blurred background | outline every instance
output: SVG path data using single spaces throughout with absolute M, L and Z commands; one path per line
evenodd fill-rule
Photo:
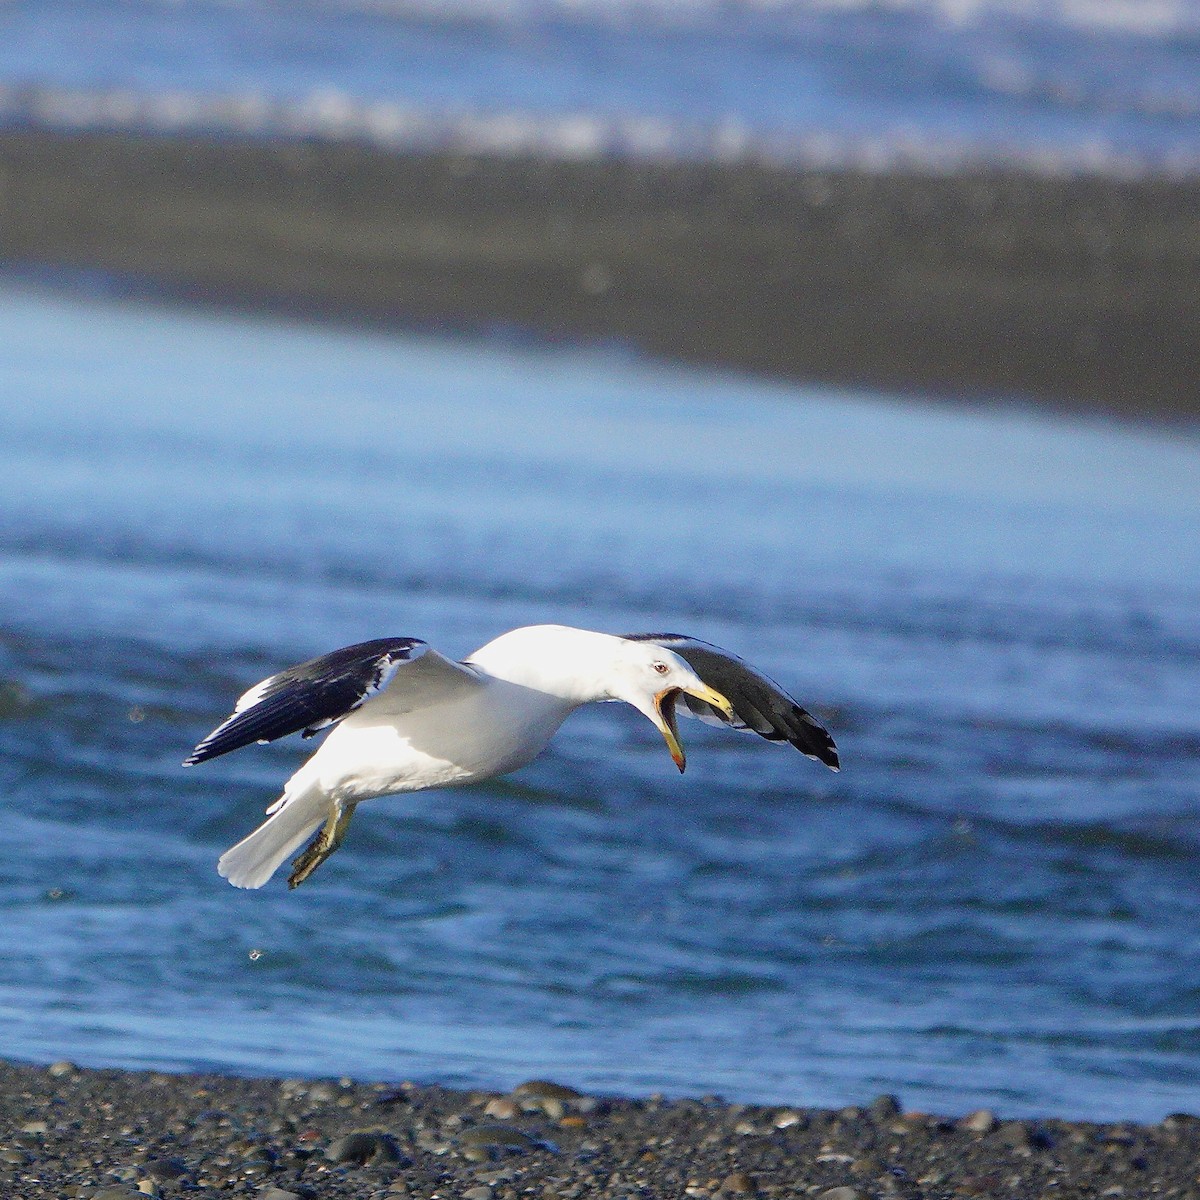
M 838 1105 L 893 1091 L 911 1108 L 1148 1120 L 1195 1106 L 1200 1079 L 1200 825 L 1200 443 L 1196 424 L 1200 274 L 1200 7 L 1195 2 L 764 4 L 673 0 L 95 3 L 0 5 L 0 777 L 6 825 L 0 876 L 0 1055 L 18 1059 L 506 1086 L 540 1075 L 592 1090 Z M 278 742 L 184 772 L 179 762 L 247 686 L 285 665 L 367 637 L 410 634 L 460 657 L 508 627 L 541 621 L 701 636 L 751 659 L 830 725 L 843 754 L 841 775 L 756 739 L 688 723 L 689 773 L 679 778 L 653 727 L 617 705 L 578 713 L 540 760 L 508 781 L 371 803 L 340 853 L 303 889 L 237 893 L 215 875 L 216 856 L 252 828 L 310 745 Z

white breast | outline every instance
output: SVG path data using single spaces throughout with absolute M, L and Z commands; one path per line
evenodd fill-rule
M 489 679 L 487 685 L 447 702 L 399 714 L 370 702 L 340 723 L 292 782 L 316 782 L 324 793 L 343 802 L 356 802 L 385 794 L 466 783 L 507 773 L 529 763 L 545 746 L 575 705 L 539 691 L 497 679 Z

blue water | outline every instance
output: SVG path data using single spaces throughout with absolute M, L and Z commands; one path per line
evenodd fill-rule
M 349 1075 L 505 1086 L 535 1075 L 614 1092 L 718 1093 L 753 1101 L 841 1104 L 892 1090 L 916 1108 L 1147 1119 L 1200 1106 L 1200 821 L 1200 439 L 1017 413 L 978 412 L 644 365 L 615 355 L 360 334 L 8 288 L 0 291 L 0 775 L 6 822 L 0 876 L 0 1056 L 97 1064 Z M 303 889 L 238 893 L 216 876 L 216 856 L 251 828 L 310 744 L 289 740 L 184 771 L 179 761 L 252 681 L 312 654 L 374 635 L 413 634 L 460 655 L 510 626 L 547 619 L 614 631 L 675 628 L 747 655 L 830 722 L 844 755 L 840 776 L 760 740 L 687 722 L 688 774 L 679 777 L 654 729 L 634 711 L 608 704 L 576 715 L 541 759 L 508 782 L 374 802 L 361 811 L 347 843 Z
M 396 144 L 432 143 L 571 154 L 743 156 L 882 164 L 902 160 L 952 166 L 965 160 L 1017 159 L 1050 169 L 1200 171 L 1200 0 L 1158 4 L 1104 0 L 910 0 L 904 3 L 725 0 L 457 0 L 453 2 L 322 0 L 291 4 L 258 0 L 12 0 L 0 7 L 0 117 L 64 124 L 122 124 L 361 136 Z

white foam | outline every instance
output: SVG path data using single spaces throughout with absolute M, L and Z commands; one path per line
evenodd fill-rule
M 866 135 L 839 134 L 816 128 L 786 132 L 758 132 L 734 115 L 708 125 L 652 116 L 506 111 L 429 111 L 401 102 L 360 101 L 337 89 L 323 88 L 289 103 L 261 93 L 218 94 L 0 85 L 0 124 L 59 129 L 296 138 L 362 142 L 395 152 L 425 150 L 583 160 L 611 157 L 644 162 L 709 161 L 832 169 L 845 166 L 881 172 L 912 168 L 952 171 L 975 165 L 1017 165 L 1047 175 L 1094 173 L 1124 176 L 1155 174 L 1190 176 L 1200 174 L 1200 143 L 1138 152 L 1097 136 L 1068 144 L 952 138 L 939 131 L 903 126 Z
M 766 18 L 782 29 L 818 14 L 860 11 L 901 13 L 961 28 L 1000 20 L 1063 27 L 1083 32 L 1117 32 L 1152 38 L 1174 37 L 1200 31 L 1200 0 L 321 0 L 312 7 L 333 12 L 361 12 L 377 16 L 438 21 L 482 20 L 501 25 L 515 25 L 557 20 L 603 24 L 630 24 L 712 28 L 742 14 Z M 262 0 L 241 0 L 245 8 L 259 7 Z

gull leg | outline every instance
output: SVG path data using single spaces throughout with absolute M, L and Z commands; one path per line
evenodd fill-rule
M 293 889 L 303 882 L 342 844 L 357 805 L 351 804 L 343 808 L 339 803 L 331 815 L 306 848 L 293 862 L 288 881 L 289 887 Z

